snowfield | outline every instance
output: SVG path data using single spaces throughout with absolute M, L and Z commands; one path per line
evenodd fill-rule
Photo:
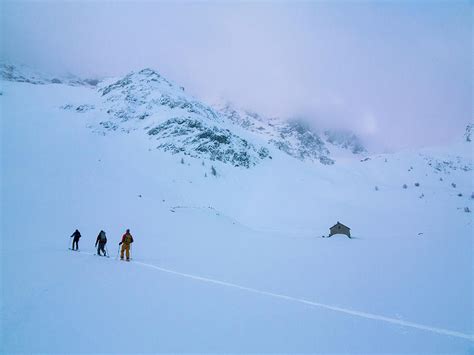
M 473 145 L 462 137 L 451 146 L 364 157 L 353 155 L 340 160 L 333 149 L 334 165 L 297 159 L 240 126 L 224 123 L 225 127 L 257 147 L 265 146 L 271 156 L 248 168 L 210 159 L 208 155 L 193 157 L 152 148 L 155 142 L 141 130 L 96 130 L 105 113 L 99 108 L 80 113 L 63 108 L 66 104 L 97 103 L 98 91 L 88 86 L 46 85 L 2 81 L 0 98 L 2 126 L 2 253 L 1 352 L 6 353 L 65 353 L 226 352 L 354 352 L 470 353 L 474 351 L 473 298 Z M 118 242 L 127 227 L 136 241 L 132 245 L 132 263 L 117 261 Z M 107 233 L 110 258 L 95 257 L 94 242 L 101 228 Z M 339 235 L 321 239 L 338 220 L 351 228 L 352 239 Z M 79 253 L 70 251 L 70 235 L 77 227 L 82 234 Z

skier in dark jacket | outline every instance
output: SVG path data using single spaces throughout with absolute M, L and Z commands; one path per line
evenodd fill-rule
M 104 256 L 106 256 L 105 246 L 107 242 L 107 240 L 105 232 L 102 229 L 97 237 L 95 245 L 97 247 L 98 245 L 97 253 L 100 257 L 101 255 L 100 251 L 101 252 L 102 251 Z
M 78 243 L 81 236 L 80 232 L 76 229 L 74 233 L 69 237 L 71 238 L 75 238 L 73 239 L 72 250 L 78 250 Z

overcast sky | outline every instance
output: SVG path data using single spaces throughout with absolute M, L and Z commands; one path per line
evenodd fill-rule
M 472 88 L 472 26 L 473 4 L 468 2 L 398 1 L 275 2 L 143 2 L 133 1 L 43 2 L 2 2 L 2 59 L 29 65 L 36 69 L 54 73 L 69 72 L 84 76 L 117 76 L 146 67 L 152 67 L 196 96 L 208 101 L 224 98 L 265 115 L 308 118 L 322 127 L 344 127 L 353 130 L 372 144 L 393 149 L 447 143 L 461 136 L 465 125 L 472 120 L 473 105 Z

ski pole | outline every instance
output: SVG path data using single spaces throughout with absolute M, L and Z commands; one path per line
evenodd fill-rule
M 119 243 L 118 248 L 116 259 L 118 259 L 120 250 L 120 245 Z
M 110 256 L 108 250 L 107 246 L 105 244 L 106 256 L 109 257 Z

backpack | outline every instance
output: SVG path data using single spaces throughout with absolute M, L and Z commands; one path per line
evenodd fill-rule
M 126 233 L 123 238 L 123 243 L 127 245 L 130 245 L 133 241 L 133 239 L 131 235 L 127 233 Z

